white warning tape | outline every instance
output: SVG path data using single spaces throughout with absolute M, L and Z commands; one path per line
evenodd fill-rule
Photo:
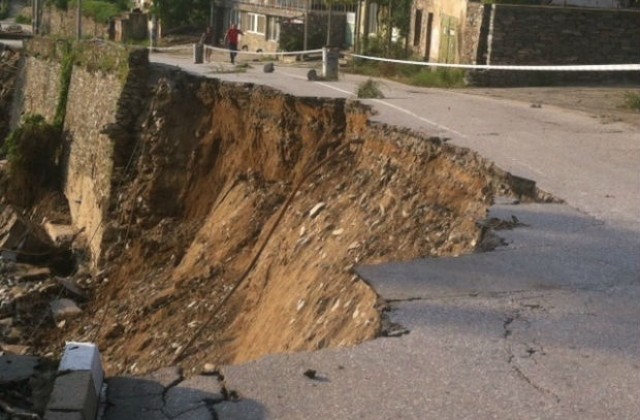
M 322 49 L 316 49 L 312 50 L 297 51 L 275 52 L 253 52 L 240 50 L 234 51 L 239 54 L 256 55 L 276 56 L 295 55 L 302 55 L 318 53 L 322 52 Z M 225 52 L 230 52 L 229 48 L 224 48 L 214 47 L 207 45 L 203 46 L 207 50 Z
M 192 51 L 193 49 L 193 44 L 188 44 L 184 45 L 169 47 L 151 47 L 147 48 L 151 51 L 156 52 L 172 51 L 185 50 Z
M 435 67 L 450 68 L 472 69 L 481 70 L 515 70 L 538 71 L 636 71 L 640 70 L 640 64 L 617 64 L 595 65 L 480 65 L 462 64 L 440 63 L 391 59 L 367 56 L 363 55 L 346 53 L 345 55 L 358 58 L 371 60 L 397 63 Z

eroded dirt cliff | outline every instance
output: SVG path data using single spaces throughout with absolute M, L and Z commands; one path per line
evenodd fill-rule
M 104 257 L 100 272 L 90 274 L 82 269 L 75 277 L 94 294 L 82 316 L 34 336 L 34 344 L 58 351 L 62 340 L 95 340 L 100 346 L 108 373 L 139 373 L 177 362 L 195 370 L 205 363 L 237 363 L 275 352 L 307 350 L 356 344 L 380 334 L 383 303 L 354 272 L 354 265 L 429 256 L 457 255 L 477 249 L 483 235 L 476 222 L 485 216 L 494 194 L 533 194 L 537 192 L 468 151 L 453 147 L 436 138 L 423 138 L 410 131 L 369 123 L 367 109 L 356 103 L 315 98 L 296 98 L 259 86 L 226 84 L 156 67 L 150 83 L 149 101 L 140 118 L 134 144 L 125 145 L 132 156 L 114 169 L 113 189 L 103 241 Z

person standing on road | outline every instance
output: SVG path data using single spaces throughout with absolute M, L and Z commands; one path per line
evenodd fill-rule
M 230 53 L 230 60 L 232 64 L 235 64 L 235 58 L 237 54 L 238 39 L 239 35 L 243 35 L 243 32 L 237 28 L 237 24 L 232 24 L 226 33 L 224 39 L 228 46 Z
M 211 60 L 212 50 L 206 46 L 212 47 L 214 44 L 214 35 L 211 27 L 209 25 L 206 30 L 202 35 L 200 39 L 200 44 L 203 45 L 205 53 L 205 61 L 210 62 Z

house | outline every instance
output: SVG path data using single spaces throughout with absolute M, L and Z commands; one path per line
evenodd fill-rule
M 461 33 L 465 28 L 468 0 L 414 0 L 411 10 L 411 27 L 409 35 L 409 48 L 415 56 L 420 57 L 427 61 L 450 63 L 460 62 Z
M 409 49 L 414 56 L 430 62 L 477 64 L 610 64 L 640 61 L 640 11 L 636 9 L 623 9 L 619 6 L 628 4 L 628 0 L 531 0 L 531 4 L 484 3 L 479 0 L 414 0 L 411 10 L 411 24 L 409 38 Z M 553 6 L 553 2 L 580 4 L 584 7 Z
M 241 47 L 252 51 L 261 50 L 267 52 L 273 52 L 284 49 L 295 50 L 318 48 L 327 44 L 342 47 L 350 47 L 353 41 L 353 27 L 356 5 L 334 5 L 330 8 L 321 0 L 227 0 L 215 6 L 213 24 L 217 39 L 221 41 L 227 28 L 235 22 L 245 34 L 241 39 Z M 280 44 L 287 37 L 287 46 Z M 327 27 L 332 28 L 327 35 Z

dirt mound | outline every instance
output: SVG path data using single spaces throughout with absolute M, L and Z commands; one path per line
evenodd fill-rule
M 424 139 L 414 133 L 368 122 L 366 109 L 355 103 L 314 98 L 296 98 L 253 85 L 231 85 L 175 73 L 157 75 L 151 100 L 142 120 L 131 166 L 115 169 L 114 190 L 105 238 L 104 270 L 91 277 L 83 271 L 81 280 L 96 292 L 84 315 L 60 329 L 38 337 L 40 345 L 58 346 L 61 339 L 97 340 L 104 355 L 108 373 L 140 373 L 181 360 L 186 367 L 195 369 L 205 363 L 237 363 L 275 352 L 306 350 L 356 344 L 380 334 L 382 305 L 374 291 L 353 272 L 354 265 L 429 256 L 456 255 L 475 250 L 482 237 L 476 222 L 484 217 L 495 193 L 510 194 L 515 189 L 535 195 L 535 186 L 509 176 L 468 151 L 449 146 L 438 139 Z

